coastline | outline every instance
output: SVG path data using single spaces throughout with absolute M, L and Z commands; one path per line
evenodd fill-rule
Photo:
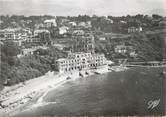
M 166 65 L 153 66 L 147 65 L 125 65 L 130 68 L 131 67 L 142 67 L 155 68 L 162 67 L 166 67 Z
M 161 98 L 160 106 L 156 108 L 160 110 L 159 112 L 163 112 L 164 102 L 164 80 L 165 80 L 164 76 L 160 74 L 163 68 L 154 68 L 150 69 L 146 68 L 135 67 L 125 71 L 119 72 L 111 72 L 104 74 L 99 75 L 97 74 L 84 78 L 82 77 L 74 81 L 68 82 L 64 84 L 56 89 L 51 91 L 44 97 L 44 101 L 50 103 L 44 103 L 36 108 L 32 108 L 28 110 L 15 115 L 15 117 L 30 116 L 54 116 L 71 115 L 69 114 L 76 115 L 83 115 L 87 113 L 94 115 L 100 115 L 102 111 L 103 114 L 114 115 L 110 111 L 115 111 L 122 107 L 120 111 L 119 115 L 124 115 L 125 112 L 128 115 L 131 112 L 136 115 L 139 114 L 134 111 L 138 109 L 133 107 L 133 102 L 137 103 L 139 100 L 139 108 L 141 105 L 142 109 L 138 112 L 148 114 L 153 114 L 157 111 L 153 110 L 149 111 L 149 109 L 147 110 L 148 105 L 148 101 L 157 99 Z M 131 111 L 126 112 L 126 108 Z M 105 110 L 108 110 L 108 113 L 105 113 Z M 130 91 L 133 93 L 127 93 Z M 158 91 L 162 91 L 159 94 Z M 154 81 L 156 83 L 151 83 Z M 131 106 L 128 108 L 129 104 Z
M 67 74 L 67 78 L 68 77 L 72 78 L 68 80 L 67 79 L 59 83 L 55 86 L 51 88 L 46 90 L 41 96 L 41 97 L 38 98 L 35 105 L 34 103 L 32 106 L 33 109 L 33 107 L 35 108 L 41 106 L 52 104 L 52 103 L 54 104 L 57 102 L 45 102 L 43 98 L 51 91 L 54 90 L 60 86 L 64 84 L 69 81 L 73 81 L 78 79 L 80 78 L 84 78 L 97 74 L 104 74 L 110 72 L 107 67 L 104 67 L 100 68 L 92 70 L 91 69 L 87 70 L 78 71 L 70 72 L 71 73 Z M 80 72 L 82 75 L 83 76 L 80 76 Z M 88 72 L 88 75 L 85 74 Z M 30 106 L 29 110 L 31 108 Z M 65 74 L 60 74 L 63 75 Z M 24 111 L 26 111 L 25 109 Z
M 95 69 L 90 69 L 86 70 L 69 72 L 64 74 L 54 73 L 56 72 L 50 72 L 50 71 L 43 76 L 40 77 L 26 82 L 25 85 L 19 84 L 17 86 L 13 86 L 16 88 L 7 88 L 3 90 L 5 91 L 0 92 L 1 94 L 6 92 L 11 91 L 17 100 L 22 100 L 19 102 L 16 101 L 15 104 L 17 104 L 15 108 L 11 108 L 13 103 L 11 99 L 6 97 L 6 99 L 10 99 L 8 101 L 6 100 L 8 103 L 9 104 L 7 108 L 1 109 L 0 110 L 0 115 L 4 116 L 13 116 L 21 112 L 23 112 L 37 107 L 47 105 L 51 103 L 53 102 L 51 102 L 47 103 L 43 101 L 43 99 L 51 90 L 55 90 L 55 89 L 69 81 L 75 80 L 80 78 L 84 78 L 95 74 L 98 75 L 114 71 L 115 72 L 125 71 L 126 70 L 130 68 L 123 66 L 114 66 L 110 68 L 106 67 L 103 67 Z M 27 88 L 29 88 L 28 85 L 30 85 L 33 90 L 30 89 L 30 92 L 28 92 L 27 91 L 26 96 L 23 92 L 26 92 L 24 90 Z M 16 95 L 14 95 L 16 91 L 18 94 L 18 90 L 21 93 L 23 93 L 20 97 Z M 41 83 L 39 82 L 43 81 L 39 86 L 35 86 L 32 84 L 31 86 L 31 83 L 34 83 L 35 85 Z M 70 79 L 66 79 L 69 77 L 70 77 Z M 22 90 L 19 90 L 19 89 L 23 88 Z M 28 101 L 27 98 L 30 98 Z M 145 66 L 143 67 L 147 67 L 149 66 Z M 80 77 L 80 73 L 82 74 Z M 55 101 L 54 104 L 56 103 Z M 158 65 L 157 67 L 159 67 Z M 160 67 L 162 67 L 161 65 Z M 27 87 L 25 88 L 23 87 Z
M 67 82 L 73 80 L 75 80 L 81 77 L 85 78 L 85 77 L 93 75 L 97 73 L 99 74 L 103 74 L 109 72 L 110 72 L 107 67 L 100 67 L 102 68 L 92 69 L 94 70 L 89 69 L 89 70 L 76 71 L 70 72 L 63 74 L 61 74 L 53 72 L 47 72 L 44 76 L 26 81 L 25 84 L 21 84 L 21 83 L 14 86 L 8 87 L 7 87 L 3 90 L 0 93 L 1 94 L 0 99 L 2 103 L 0 104 L 4 106 L 4 108 L 0 108 L 0 115 L 3 116 L 12 116 L 16 115 L 16 114 L 27 110 L 28 109 L 35 107 L 41 106 L 46 104 L 48 103 L 44 103 L 43 100 L 44 96 L 50 91 L 53 90 Z M 70 79 L 68 79 L 66 78 L 70 77 Z M 79 75 L 82 74 L 82 76 Z M 26 108 L 24 109 L 21 108 Z

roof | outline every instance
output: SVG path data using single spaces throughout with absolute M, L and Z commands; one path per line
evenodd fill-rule
M 1 33 L 9 32 L 12 33 L 20 32 L 18 33 L 24 32 L 31 31 L 27 29 L 17 28 L 6 28 L 2 30 L 0 30 Z
M 66 26 L 63 26 L 58 29 L 63 30 L 68 30 L 70 28 Z
M 50 20 L 45 20 L 44 23 L 55 23 L 55 19 L 48 19 Z
M 46 32 L 49 33 L 49 31 L 44 29 L 39 29 L 41 30 L 36 30 L 33 32 L 38 33 Z
M 2 31 L 15 32 L 21 29 L 19 28 L 7 28 Z
M 61 62 L 67 60 L 67 58 L 61 58 L 55 61 Z

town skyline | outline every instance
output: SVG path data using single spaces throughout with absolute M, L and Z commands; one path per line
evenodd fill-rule
M 46 15 L 63 16 L 67 16 L 88 15 L 93 16 L 91 15 L 106 16 L 108 15 L 117 16 L 134 15 L 139 14 L 143 14 L 147 15 L 158 14 L 164 16 L 166 16 L 166 1 L 164 0 L 145 0 L 147 1 L 141 0 L 91 0 L 47 0 L 47 2 L 44 0 L 0 0 L 0 15 L 23 15 L 27 16 L 34 15 Z

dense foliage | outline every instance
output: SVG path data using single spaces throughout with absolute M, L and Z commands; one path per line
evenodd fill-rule
M 166 40 L 165 36 L 166 36 L 164 33 L 158 33 L 152 32 L 155 34 L 148 34 L 140 33 L 131 35 L 131 37 L 129 37 L 126 39 L 123 38 L 118 40 L 118 38 L 114 40 L 112 39 L 109 40 L 110 42 L 101 43 L 100 41 L 96 41 L 96 52 L 103 53 L 105 54 L 108 59 L 114 60 L 118 58 L 125 58 L 133 61 L 134 58 L 130 58 L 126 53 L 126 55 L 114 53 L 114 49 L 116 45 L 124 44 L 132 46 L 136 51 L 137 55 L 138 53 L 137 60 L 144 61 L 155 61 L 155 60 L 159 61 L 165 59 L 166 59 Z
M 19 83 L 29 79 L 35 78 L 40 76 L 43 75 L 50 70 L 54 70 L 55 66 L 54 65 L 54 60 L 55 60 L 60 57 L 64 57 L 65 55 L 65 53 L 61 52 L 55 48 L 52 47 L 46 50 L 40 49 L 36 50 L 34 53 L 34 55 L 30 55 L 19 58 L 17 58 L 17 54 L 21 51 L 20 50 L 16 45 L 12 44 L 5 43 L 1 45 L 1 58 L 0 67 L 1 65 L 0 72 L 0 89 L 2 89 L 4 85 L 11 85 Z
M 91 21 L 92 27 L 92 31 L 100 32 L 104 33 L 123 33 L 126 35 L 128 27 L 134 26 L 139 28 L 139 26 L 143 27 L 143 33 L 127 34 L 131 36 L 126 39 L 122 38 L 114 40 L 110 38 L 107 39 L 105 43 L 97 40 L 95 40 L 96 45 L 95 46 L 96 52 L 104 53 L 107 58 L 113 60 L 117 58 L 126 58 L 130 59 L 128 55 L 124 55 L 115 53 L 114 50 L 115 46 L 123 43 L 127 43 L 131 46 L 135 48 L 138 55 L 138 59 L 143 61 L 154 60 L 159 60 L 166 59 L 166 34 L 161 33 L 163 29 L 158 25 L 158 20 L 163 17 L 153 13 L 152 17 L 145 15 L 139 14 L 135 16 L 129 16 L 115 17 L 111 16 L 105 17 L 92 16 L 92 17 L 85 15 L 73 16 L 69 17 L 57 17 L 57 22 L 62 18 L 66 18 L 77 23 L 82 22 Z M 30 79 L 43 75 L 50 70 L 54 70 L 57 66 L 54 66 L 54 61 L 61 57 L 65 57 L 67 54 L 62 51 L 58 50 L 53 47 L 49 47 L 51 48 L 45 50 L 41 49 L 36 50 L 33 55 L 30 55 L 19 58 L 17 56 L 22 50 L 11 42 L 7 43 L 1 43 L 0 48 L 0 89 L 2 89 L 4 85 L 12 85 Z M 4 22 L 0 24 L 0 29 L 8 28 L 9 27 L 14 28 L 18 27 L 34 29 L 36 24 L 41 24 L 44 20 L 54 18 L 53 16 L 28 16 L 30 17 L 22 16 L 17 16 L 15 15 L 11 16 L 5 15 L 7 16 L 1 15 L 0 19 Z M 56 39 L 62 37 L 56 37 L 59 30 L 57 27 L 52 27 L 49 29 L 51 38 L 47 38 L 50 39 L 45 42 L 57 41 Z M 63 44 L 69 46 L 71 46 L 73 42 L 69 39 L 62 40 Z M 149 31 L 153 33 L 145 33 Z M 152 31 L 160 29 L 158 31 Z M 70 50 L 67 47 L 66 50 Z M 70 37 L 69 35 L 66 36 Z M 25 45 L 28 46 L 30 45 Z

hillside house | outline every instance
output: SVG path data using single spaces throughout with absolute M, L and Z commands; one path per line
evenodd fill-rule
M 67 33 L 69 29 L 69 27 L 65 26 L 63 26 L 59 28 L 59 34 L 62 35 Z
M 139 28 L 135 27 L 129 27 L 128 29 L 128 33 L 131 33 L 142 32 L 142 27 L 137 27 Z
M 49 19 L 44 21 L 44 26 L 48 28 L 52 27 L 56 27 L 57 26 L 56 19 Z

